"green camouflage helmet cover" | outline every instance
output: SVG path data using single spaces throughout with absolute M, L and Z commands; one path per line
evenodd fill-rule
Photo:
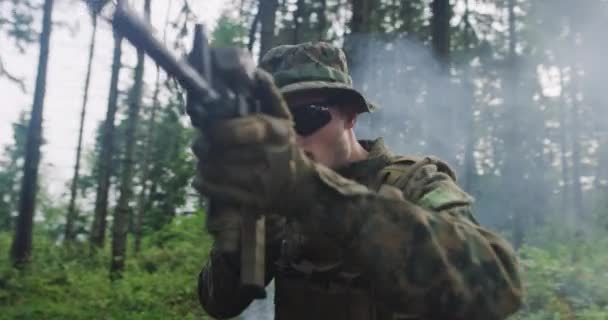
M 261 59 L 260 67 L 271 74 L 274 78 L 275 83 L 280 89 L 284 96 L 288 97 L 298 94 L 312 92 L 318 92 L 330 94 L 340 102 L 346 103 L 358 108 L 358 112 L 369 112 L 375 110 L 375 105 L 369 101 L 359 92 L 353 88 L 351 78 L 348 73 L 346 57 L 342 50 L 326 42 L 309 42 L 295 45 L 280 45 L 268 51 Z

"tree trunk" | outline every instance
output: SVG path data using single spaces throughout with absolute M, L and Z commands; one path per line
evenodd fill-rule
M 350 31 L 345 39 L 344 48 L 347 58 L 348 65 L 350 66 L 351 74 L 354 74 L 356 69 L 360 64 L 360 60 L 372 57 L 365 57 L 360 52 L 364 51 L 363 45 L 365 45 L 363 37 L 364 35 L 368 35 L 370 31 L 370 23 L 369 18 L 370 4 L 370 0 L 352 0 L 352 14 L 351 19 L 348 24 Z M 354 79 L 354 83 L 361 83 L 358 79 Z
M 150 161 L 151 153 L 153 148 L 156 125 L 156 116 L 159 105 L 158 96 L 160 89 L 160 78 L 159 80 L 160 71 L 157 65 L 157 72 L 153 97 L 151 116 L 149 120 L 148 131 L 146 135 L 147 139 L 144 149 L 144 157 L 142 167 L 142 188 L 138 198 L 137 211 L 135 223 L 134 246 L 134 252 L 137 254 L 140 250 L 141 246 L 142 230 L 146 208 L 147 210 L 149 200 L 148 189 L 150 169 Z
M 327 6 L 327 0 L 321 0 L 320 2 L 320 6 L 317 13 L 318 17 L 318 30 L 317 28 L 318 36 L 318 40 L 323 42 L 326 38 L 327 22 L 327 12 L 326 14 Z
M 294 18 L 293 41 L 294 44 L 298 44 L 302 40 L 300 39 L 301 31 L 301 24 L 300 19 L 304 18 L 303 17 L 303 13 L 305 4 L 303 0 L 297 0 L 296 5 L 296 10 L 294 14 Z
M 431 7 L 432 14 L 431 27 L 432 44 L 434 53 L 440 64 L 441 68 L 445 71 L 449 67 L 450 51 L 450 20 L 452 16 L 452 12 L 449 0 L 433 0 Z
M 97 25 L 97 17 L 94 13 L 91 17 L 92 19 L 92 30 L 89 49 L 87 68 L 85 79 L 84 89 L 80 120 L 78 139 L 76 153 L 76 158 L 73 177 L 71 187 L 70 199 L 69 203 L 64 236 L 66 241 L 73 241 L 76 235 L 74 228 L 75 221 L 77 217 L 75 206 L 79 176 L 80 162 L 81 155 L 84 124 L 86 113 L 86 108 L 88 100 L 88 95 L 92 65 L 94 55 Z
M 146 211 L 148 207 L 149 199 L 148 186 L 150 170 L 150 159 L 153 148 L 156 129 L 156 115 L 160 104 L 158 98 L 160 91 L 160 69 L 157 64 L 156 72 L 155 87 L 152 102 L 152 109 L 149 121 L 147 136 L 144 148 L 144 157 L 142 167 L 142 188 L 138 198 L 136 219 L 135 221 L 134 250 L 135 254 L 139 253 L 141 246 L 142 230 Z M 166 40 L 166 33 L 169 21 L 169 16 L 167 12 L 163 29 L 163 44 Z M 145 14 L 149 22 L 150 12 Z
M 259 7 L 261 27 L 260 48 L 260 59 L 269 50 L 273 47 L 274 34 L 275 30 L 275 25 L 276 11 L 278 4 L 278 0 L 259 0 Z
M 464 175 L 463 188 L 468 192 L 472 192 L 474 178 L 476 173 L 474 152 L 476 139 L 475 134 L 474 107 L 475 102 L 473 80 L 469 61 L 463 66 L 463 80 L 466 98 L 464 108 L 465 106 L 466 131 L 464 157 Z M 465 26 L 463 44 L 466 51 L 470 50 L 471 40 L 471 30 L 469 6 L 469 1 L 465 0 L 465 12 L 463 16 Z
M 349 25 L 351 34 L 364 34 L 369 33 L 370 29 L 370 0 L 352 0 L 352 17 Z
M 584 221 L 585 215 L 583 201 L 582 188 L 580 180 L 582 174 L 581 165 L 580 126 L 581 122 L 579 110 L 580 110 L 580 105 L 577 99 L 578 91 L 574 87 L 571 96 L 572 104 L 570 109 L 571 129 L 572 166 L 571 175 L 572 173 L 572 184 L 571 188 L 572 192 L 573 208 L 577 218 L 580 222 Z M 577 71 L 574 65 L 571 74 L 572 83 L 576 84 L 578 80 L 576 75 Z
M 567 108 L 565 94 L 564 95 L 565 85 L 563 70 L 560 63 L 560 85 L 561 89 L 559 101 L 559 116 L 560 128 L 559 132 L 560 144 L 560 153 L 561 171 L 563 183 L 563 187 L 561 193 L 562 196 L 561 203 L 562 210 L 565 215 L 565 221 L 573 222 L 570 215 L 571 208 L 570 197 L 570 176 L 567 156 L 566 155 L 568 149 L 567 140 L 567 134 L 568 130 L 567 121 Z
M 429 130 L 426 133 L 429 147 L 428 151 L 439 155 L 447 161 L 451 165 L 455 166 L 457 162 L 456 157 L 456 145 L 460 141 L 445 141 L 445 137 L 450 137 L 455 130 L 455 112 L 454 108 L 459 107 L 448 100 L 451 91 L 449 78 L 450 74 L 450 21 L 452 14 L 452 10 L 449 0 L 434 0 L 431 4 L 432 17 L 431 20 L 431 36 L 433 52 L 438 63 L 440 76 L 438 81 L 432 85 L 439 94 L 431 95 L 431 104 L 428 108 L 426 122 L 437 124 L 429 127 L 437 128 L 440 130 Z
M 42 123 L 48 61 L 50 40 L 52 28 L 52 13 L 54 0 L 45 0 L 43 9 L 42 32 L 40 36 L 40 49 L 35 91 L 31 115 L 27 135 L 26 149 L 21 190 L 19 202 L 19 209 L 14 237 L 11 250 L 11 256 L 13 264 L 18 267 L 24 266 L 29 260 L 31 255 L 32 245 L 33 219 L 35 210 L 37 187 L 37 181 L 40 158 L 40 147 L 42 139 Z
M 143 50 L 137 50 L 137 64 L 135 69 L 134 82 L 130 94 L 126 134 L 126 142 L 125 151 L 122 168 L 122 173 L 120 187 L 120 193 L 117 206 L 114 212 L 114 217 L 112 237 L 112 253 L 110 271 L 113 278 L 119 277 L 124 269 L 124 265 L 126 258 L 127 226 L 128 216 L 131 211 L 129 203 L 132 197 L 133 186 L 132 182 L 133 172 L 135 140 L 143 87 L 144 63 L 144 54 Z M 145 0 L 144 7 L 145 16 L 149 22 L 151 0 Z
M 259 23 L 260 16 L 260 12 L 258 11 L 255 15 L 251 26 L 249 31 L 248 38 L 248 43 L 247 47 L 250 52 L 254 49 L 253 48 L 255 42 L 257 30 Z
M 607 189 L 608 171 L 608 135 L 605 129 L 599 128 L 598 132 L 595 133 L 599 142 L 598 155 L 598 163 L 595 172 L 596 177 L 594 185 L 599 190 L 605 193 Z
M 114 47 L 112 68 L 107 111 L 104 124 L 102 142 L 100 154 L 98 162 L 99 169 L 98 171 L 96 197 L 93 222 L 90 239 L 92 247 L 102 248 L 105 240 L 106 223 L 108 203 L 108 196 L 110 185 L 110 181 L 112 162 L 112 156 L 114 152 L 114 136 L 115 126 L 114 122 L 117 108 L 118 88 L 118 83 L 121 64 L 121 56 L 122 52 L 121 48 L 122 38 L 119 34 L 114 33 Z M 119 3 L 123 0 L 118 0 Z
M 515 28 L 515 16 L 514 12 L 515 4 L 515 0 L 508 0 L 509 49 L 508 54 L 509 64 L 506 77 L 506 106 L 510 108 L 507 112 L 506 119 L 507 123 L 504 141 L 506 151 L 504 158 L 504 175 L 502 178 L 504 183 L 503 187 L 504 191 L 511 190 L 510 197 L 504 200 L 508 202 L 508 213 L 512 218 L 512 234 L 514 247 L 518 248 L 522 245 L 524 237 L 524 225 L 522 208 L 520 204 L 521 190 L 515 187 L 517 185 L 513 179 L 518 180 L 522 178 L 518 171 L 518 162 L 521 166 L 521 161 L 517 161 L 523 154 L 523 150 L 521 150 L 522 136 L 519 127 L 520 106 L 517 98 L 518 94 L 517 85 L 518 73 L 517 58 L 515 48 L 517 39 Z

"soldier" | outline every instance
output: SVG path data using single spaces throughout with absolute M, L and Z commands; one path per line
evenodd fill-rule
M 409 157 L 393 155 L 380 139 L 373 141 L 357 141 L 353 130 L 359 113 L 372 111 L 375 106 L 353 88 L 343 51 L 325 42 L 278 46 L 263 56 L 257 76 L 260 96 L 272 112 L 225 121 L 207 131 L 203 147 L 193 147 L 200 162 L 195 186 L 203 194 L 261 212 L 273 212 L 267 219 L 267 283 L 275 279 L 275 319 L 503 319 L 518 309 L 523 298 L 515 254 L 510 245 L 498 235 L 479 226 L 472 214 L 472 198 L 456 185 L 453 172 L 445 163 L 432 157 Z M 240 287 L 238 254 L 226 254 L 212 248 L 209 259 L 199 277 L 199 298 L 204 309 L 215 318 L 237 317 L 254 298 Z

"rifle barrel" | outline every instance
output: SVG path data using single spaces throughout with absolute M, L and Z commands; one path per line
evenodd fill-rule
M 142 50 L 169 74 L 173 75 L 185 89 L 205 99 L 215 100 L 219 99 L 219 94 L 211 88 L 205 79 L 200 76 L 196 70 L 186 63 L 175 58 L 161 42 L 154 37 L 151 29 L 148 24 L 127 8 L 126 4 L 119 4 L 116 9 L 112 21 L 113 28 L 133 44 L 137 48 Z

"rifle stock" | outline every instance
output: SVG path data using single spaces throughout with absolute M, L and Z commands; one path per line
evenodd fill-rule
M 176 59 L 163 44 L 154 37 L 149 25 L 133 13 L 124 4 L 117 6 L 112 21 L 113 29 L 136 47 L 144 52 L 187 90 L 188 96 L 187 112 L 194 126 L 203 130 L 206 125 L 213 121 L 241 116 L 260 111 L 258 103 L 253 99 L 250 91 L 255 68 L 252 58 L 244 50 L 236 48 L 209 48 L 202 25 L 196 25 L 193 47 L 188 57 L 188 63 Z M 264 283 L 265 271 L 265 216 L 260 214 L 241 214 L 236 204 L 220 203 L 211 198 L 207 220 L 208 231 L 214 235 L 217 247 L 220 251 L 233 253 L 239 249 L 240 238 L 241 266 L 240 278 L 244 289 L 249 290 L 256 299 L 265 297 Z M 214 230 L 209 226 L 220 225 L 222 221 L 239 221 L 236 230 Z

